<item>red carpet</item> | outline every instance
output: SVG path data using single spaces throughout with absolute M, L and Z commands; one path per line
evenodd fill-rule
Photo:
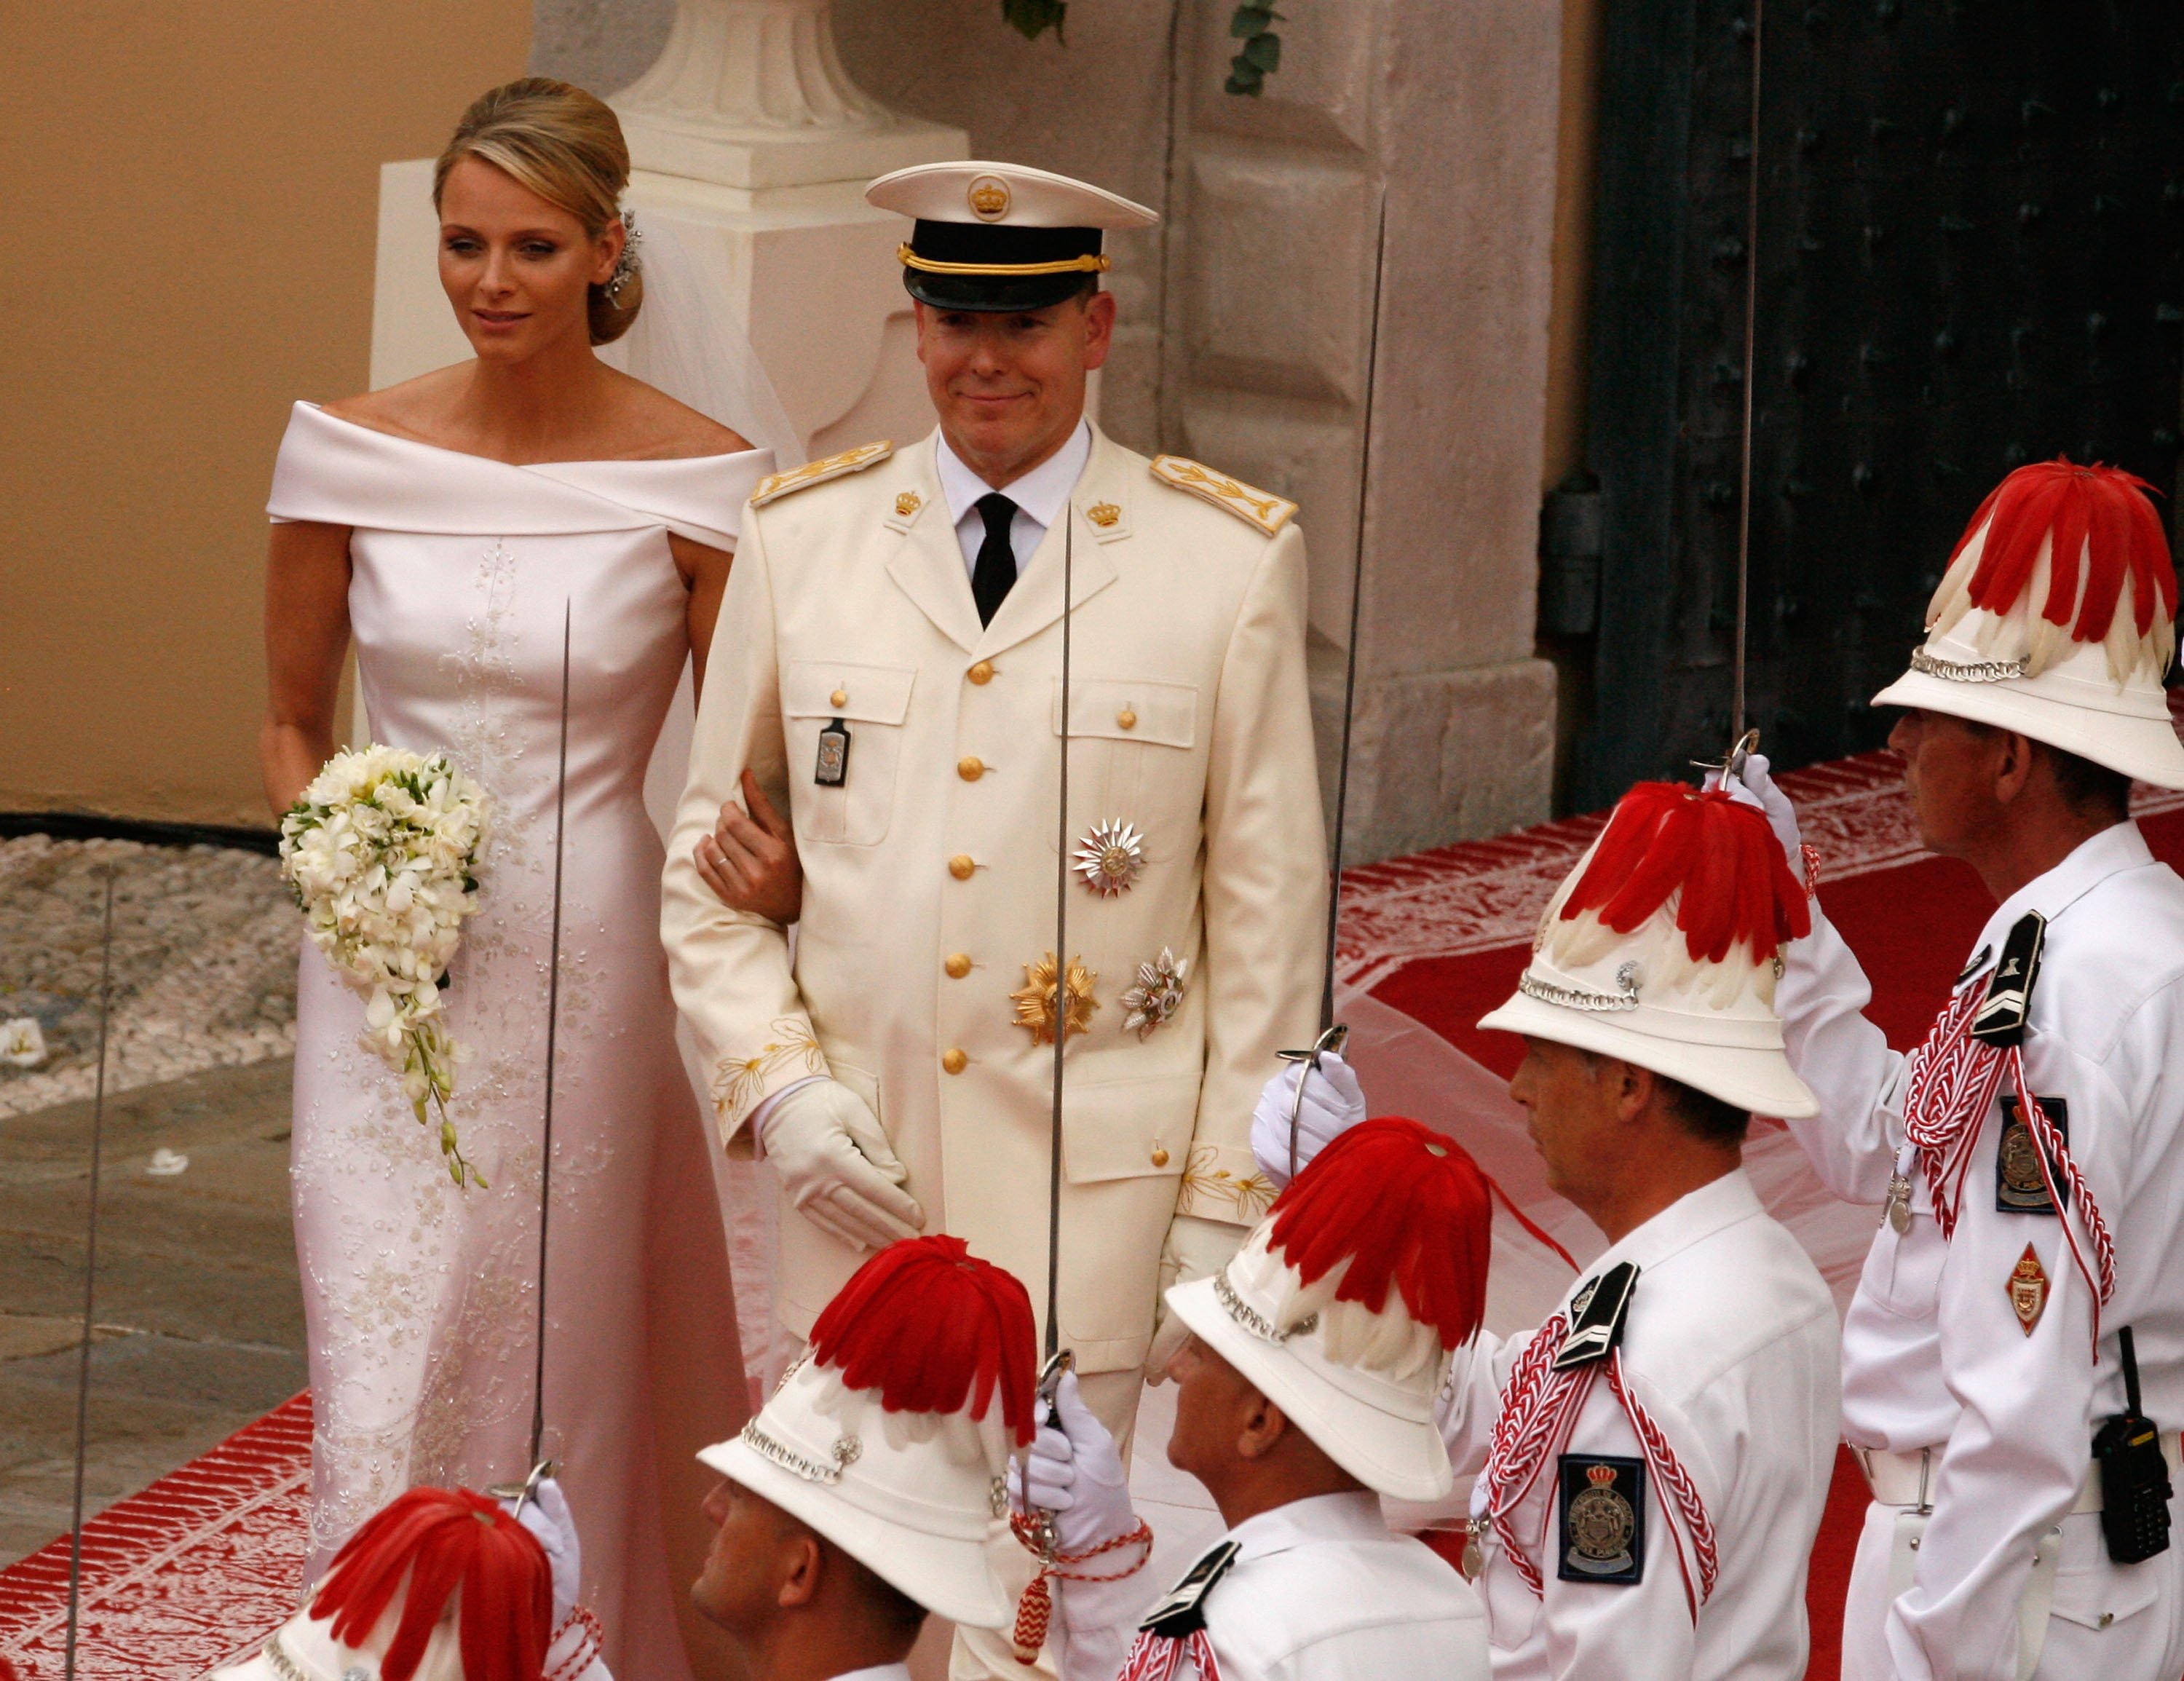
M 300 1395 L 208 1454 L 86 1524 L 81 1676 L 139 1681 L 196 1681 L 209 1666 L 257 1644 L 292 1611 L 304 1558 L 310 1421 L 309 1397 Z M 1474 1022 L 1512 992 L 1544 902 L 1601 826 L 1592 816 L 1347 871 L 1338 973 L 1505 1077 L 1514 1064 L 1515 1040 L 1476 1032 Z M 1991 906 L 1968 868 L 1919 855 L 1892 754 L 1878 754 L 1800 771 L 1782 778 L 1823 860 L 1822 902 L 1866 966 L 1875 988 L 1872 1014 L 1895 1044 L 1906 1048 L 1922 1036 Z M 58 1681 L 63 1668 L 69 1548 L 64 1538 L 0 1573 L 0 1681 Z M 1840 1455 L 1808 1591 L 1815 1681 L 1836 1681 L 1841 1600 L 1865 1493 L 1847 1454 Z M 2184 795 L 2142 793 L 2135 809 L 2157 854 L 2184 867 Z

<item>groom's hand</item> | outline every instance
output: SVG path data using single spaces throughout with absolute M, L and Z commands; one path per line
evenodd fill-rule
M 925 1222 L 920 1205 L 900 1188 L 908 1176 L 869 1108 L 853 1091 L 833 1079 L 818 1077 L 784 1093 L 764 1118 L 761 1146 L 794 1205 L 811 1221 L 856 1249 L 877 1248 L 916 1234 Z
M 800 920 L 803 880 L 791 825 L 768 801 L 748 767 L 740 779 L 744 806 L 729 800 L 720 808 L 714 833 L 700 838 L 694 850 L 694 862 L 701 880 L 733 910 L 759 915 L 783 927 Z

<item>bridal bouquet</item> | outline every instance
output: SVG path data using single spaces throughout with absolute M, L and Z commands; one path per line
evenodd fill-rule
M 469 1054 L 448 1030 L 440 1008 L 447 968 L 459 949 L 461 921 L 480 908 L 473 869 L 486 838 L 489 803 L 486 793 L 446 757 L 376 745 L 335 755 L 282 819 L 280 848 L 284 875 L 306 916 L 309 938 L 366 1003 L 364 1044 L 398 1074 L 420 1123 L 429 1126 L 428 1104 L 439 1110 L 439 1143 L 457 1186 L 486 1183 L 462 1155 L 446 1105 L 454 1088 L 454 1070 Z

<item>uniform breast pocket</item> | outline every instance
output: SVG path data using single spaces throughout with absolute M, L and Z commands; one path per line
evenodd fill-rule
M 1146 828 L 1157 810 L 1165 811 L 1175 802 L 1194 764 L 1199 691 L 1193 686 L 1162 682 L 1072 676 L 1069 701 L 1072 779 L 1083 775 L 1103 819 L 1128 820 Z M 1050 726 L 1059 737 L 1063 716 L 1061 682 L 1055 679 Z
M 782 697 L 785 739 L 798 840 L 857 846 L 874 846 L 884 838 L 889 826 L 901 744 L 916 671 L 911 668 L 794 661 L 783 669 Z

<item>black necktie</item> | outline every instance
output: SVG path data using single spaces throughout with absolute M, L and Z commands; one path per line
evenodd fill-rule
M 999 492 L 983 496 L 975 504 L 984 522 L 985 534 L 977 558 L 972 582 L 974 597 L 983 626 L 989 623 L 1017 579 L 1017 565 L 1010 539 L 1010 526 L 1017 505 Z

